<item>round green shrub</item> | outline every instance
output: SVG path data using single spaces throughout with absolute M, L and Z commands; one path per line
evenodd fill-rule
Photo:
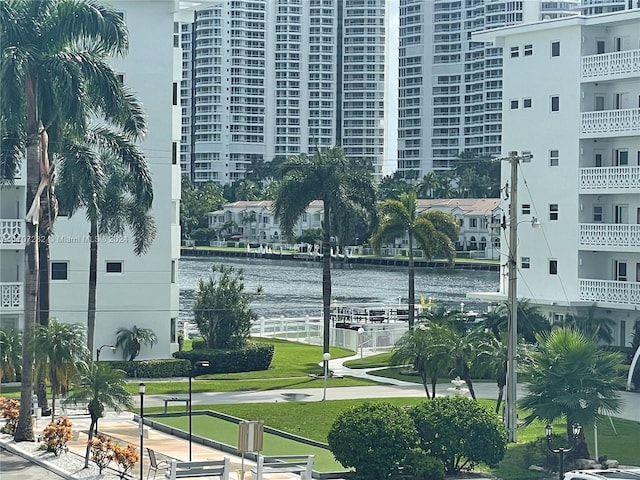
M 410 473 L 414 480 L 444 480 L 445 476 L 444 466 L 441 460 L 433 457 L 429 455 L 421 449 L 417 448 L 411 450 L 404 461 L 404 465 Z
M 402 462 L 410 449 L 417 445 L 418 438 L 415 426 L 407 413 L 403 408 L 385 402 L 379 403 L 365 403 L 347 410 L 339 414 L 328 433 L 328 441 L 329 447 L 337 461 L 347 468 L 352 467 L 356 470 L 355 474 L 356 478 L 366 480 L 380 480 L 389 478 Z
M 409 414 L 413 419 L 419 435 L 421 448 L 432 456 L 441 459 L 447 473 L 455 473 L 461 470 L 470 470 L 482 462 L 491 466 L 496 464 L 502 460 L 506 450 L 507 436 L 505 428 L 498 416 L 484 408 L 477 402 L 462 396 L 440 397 L 419 404 L 410 410 Z

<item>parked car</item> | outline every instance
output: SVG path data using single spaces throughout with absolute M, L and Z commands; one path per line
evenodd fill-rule
M 594 470 L 577 470 L 564 473 L 564 480 L 640 480 L 640 468 L 634 469 L 616 469 Z

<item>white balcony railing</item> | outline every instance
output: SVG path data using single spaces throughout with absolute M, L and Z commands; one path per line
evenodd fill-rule
M 640 225 L 634 224 L 579 224 L 579 245 L 582 247 L 594 247 L 598 246 L 605 247 L 640 247 Z
M 0 285 L 0 305 L 2 309 L 21 309 L 23 306 L 23 286 L 21 282 L 2 282 Z
M 579 292 L 580 300 L 592 302 L 599 302 L 619 304 L 636 304 L 640 303 L 640 283 L 607 280 L 587 279 L 579 279 Z
M 640 189 L 640 166 L 619 166 L 617 167 L 592 167 L 580 169 L 580 191 L 587 191 L 609 189 L 619 189 L 624 191 L 628 191 Z
M 612 78 L 629 74 L 640 73 L 640 49 L 586 56 L 582 57 L 582 79 L 603 78 Z
M 580 132 L 582 137 L 601 137 L 627 135 L 640 135 L 640 108 L 634 108 L 630 109 L 625 109 L 602 111 L 583 112 L 581 115 L 581 128 Z
M 10 219 L 12 220 L 0 219 L 0 244 L 13 244 L 11 245 L 22 243 L 25 241 L 25 224 L 24 220 Z

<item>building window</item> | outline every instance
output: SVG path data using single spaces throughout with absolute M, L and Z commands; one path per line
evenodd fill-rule
M 549 262 L 549 274 L 552 275 L 557 275 L 558 273 L 558 263 L 556 259 L 550 259 Z
M 519 47 L 517 46 L 515 47 L 511 47 L 510 52 L 511 58 L 515 58 L 519 56 Z
M 614 273 L 616 281 L 626 282 L 628 278 L 627 275 L 627 261 L 619 261 L 615 260 L 614 263 Z
M 511 100 L 510 103 L 510 108 L 513 109 L 518 109 L 519 105 L 519 101 L 517 100 Z
M 477 219 L 475 218 L 470 218 L 469 221 L 469 227 L 472 228 L 477 228 Z
M 524 98 L 523 101 L 523 108 L 531 108 L 532 106 L 532 99 L 530 98 Z
M 559 110 L 559 96 L 551 96 L 551 111 L 554 112 L 558 112 Z
M 550 150 L 549 153 L 549 164 L 552 168 L 559 165 L 559 150 Z
M 593 208 L 593 222 L 599 223 L 603 222 L 603 217 L 604 209 L 603 205 L 594 205 Z
M 527 56 L 531 56 L 533 53 L 533 45 L 531 44 L 528 44 L 524 45 L 524 55 Z
M 178 104 L 178 95 L 179 97 L 178 90 L 178 84 L 177 82 L 173 82 L 172 102 L 173 106 L 177 106 Z
M 68 262 L 51 262 L 51 280 L 68 280 Z
M 171 262 L 171 283 L 176 283 L 176 262 L 177 261 L 173 260 Z
M 123 271 L 123 262 L 119 261 L 107 261 L 106 264 L 106 273 L 122 273 Z
M 175 343 L 177 340 L 177 318 L 171 318 L 170 321 L 170 343 Z
M 172 164 L 175 165 L 177 164 L 177 157 L 178 159 L 177 150 L 177 142 L 172 142 Z
M 521 257 L 521 268 L 525 269 L 529 269 L 530 267 L 530 257 Z
M 559 212 L 558 204 L 550 204 L 549 207 L 549 219 L 552 221 L 556 221 L 558 220 Z
M 530 204 L 522 204 L 522 213 L 523 215 L 527 215 L 531 214 L 531 208 Z
M 559 41 L 555 41 L 551 43 L 551 55 L 552 57 L 556 57 L 560 56 L 560 43 Z

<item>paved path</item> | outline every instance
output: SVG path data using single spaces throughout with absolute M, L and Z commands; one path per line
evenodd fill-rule
M 55 474 L 44 468 L 34 464 L 30 461 L 19 456 L 11 454 L 0 449 L 0 477 L 3 480 L 60 480 L 63 478 Z

